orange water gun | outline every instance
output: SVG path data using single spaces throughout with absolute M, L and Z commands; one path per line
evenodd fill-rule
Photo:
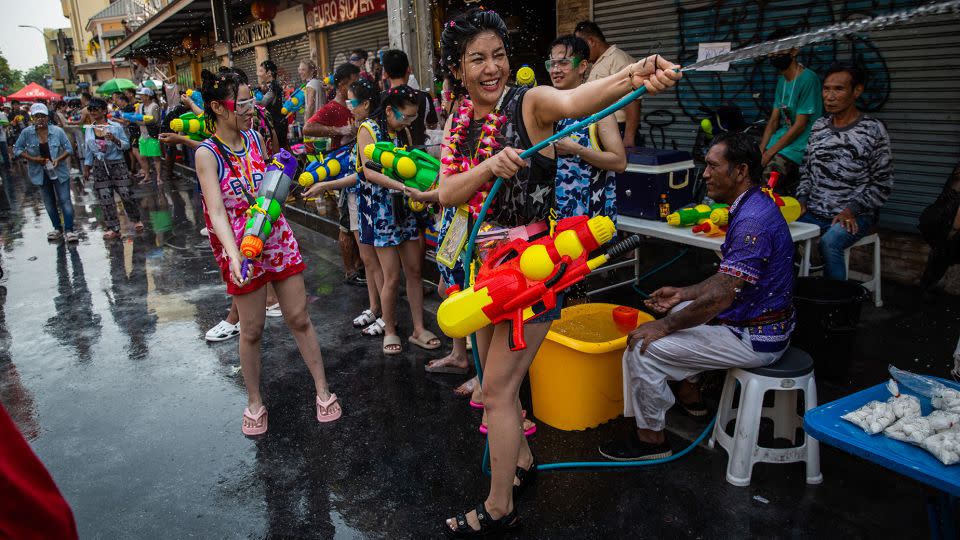
M 524 323 L 557 306 L 557 295 L 582 280 L 592 271 L 611 259 L 634 249 L 639 245 L 639 237 L 633 236 L 608 248 L 605 253 L 590 259 L 589 254 L 613 240 L 617 232 L 611 219 L 605 216 L 592 217 L 577 216 L 559 220 L 553 236 L 548 235 L 532 241 L 516 239 L 494 250 L 480 267 L 474 285 L 464 290 L 455 285 L 447 290 L 448 297 L 439 307 L 437 316 L 440 329 L 450 337 L 463 338 L 488 325 L 507 321 L 511 323 L 510 348 L 515 351 L 526 348 L 523 329 Z

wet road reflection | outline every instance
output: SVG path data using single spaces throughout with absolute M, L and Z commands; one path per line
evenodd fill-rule
M 71 505 L 83 538 L 436 538 L 441 519 L 480 502 L 488 483 L 478 470 L 485 440 L 475 431 L 481 416 L 450 393 L 460 377 L 424 376 L 423 363 L 439 355 L 416 350 L 385 359 L 379 338 L 361 338 L 349 323 L 367 304 L 366 290 L 344 285 L 335 241 L 295 226 L 307 265 L 308 310 L 318 332 L 331 388 L 341 397 L 345 416 L 330 426 L 316 423 L 311 380 L 283 320 L 268 319 L 263 340 L 263 395 L 270 412 L 270 432 L 258 440 L 244 439 L 239 430 L 245 397 L 235 341 L 208 344 L 202 334 L 224 317 L 230 302 L 209 251 L 193 185 L 136 190 L 149 230 L 120 241 L 103 242 L 94 197 L 75 197 L 76 221 L 86 235 L 77 247 L 46 242 L 48 222 L 37 192 L 23 177 L 0 172 L 0 262 L 6 274 L 0 281 L 0 399 L 29 439 Z M 522 503 L 526 538 L 781 536 L 786 522 L 808 537 L 914 536 L 925 527 L 923 512 L 902 513 L 902 501 L 918 495 L 916 487 L 877 473 L 876 469 L 823 451 L 824 472 L 842 470 L 857 480 L 806 488 L 803 465 L 758 467 L 749 491 L 725 484 L 723 454 L 698 449 L 676 466 L 627 472 L 584 472 L 542 475 Z M 533 449 L 540 461 L 595 459 L 596 441 L 612 437 L 624 426 L 614 422 L 586 432 L 562 432 L 541 424 Z M 750 497 L 759 491 L 772 502 L 760 510 Z M 857 512 L 842 512 L 849 500 L 864 500 Z M 400 330 L 411 331 L 409 315 L 401 308 Z M 436 295 L 426 302 L 435 309 Z

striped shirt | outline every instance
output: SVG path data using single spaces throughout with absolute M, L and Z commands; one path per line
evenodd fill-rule
M 889 137 L 883 124 L 873 117 L 862 114 L 859 119 L 842 128 L 836 128 L 829 117 L 823 117 L 814 123 L 809 140 L 807 151 L 801 169 L 801 179 L 797 192 L 797 200 L 806 204 L 809 211 L 820 217 L 833 217 L 848 208 L 856 215 L 876 213 L 889 197 L 894 181 Z

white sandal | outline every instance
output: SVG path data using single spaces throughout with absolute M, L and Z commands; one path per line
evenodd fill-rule
M 361 333 L 366 336 L 379 336 L 384 334 L 385 322 L 380 318 L 379 318 L 371 324 L 362 330 Z
M 377 320 L 376 316 L 371 310 L 367 309 L 362 312 L 361 315 L 353 319 L 352 323 L 355 328 L 359 328 L 368 326 L 373 323 Z

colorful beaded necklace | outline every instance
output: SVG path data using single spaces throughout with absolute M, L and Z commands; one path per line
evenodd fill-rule
M 502 102 L 506 93 L 506 89 L 502 94 L 494 110 L 484 117 L 484 121 L 476 148 L 472 155 L 461 151 L 467 141 L 470 123 L 473 119 L 473 104 L 467 95 L 462 99 L 452 122 L 450 134 L 445 141 L 445 145 L 449 152 L 440 159 L 445 166 L 444 174 L 449 176 L 465 172 L 478 165 L 481 161 L 494 155 L 496 149 L 501 146 L 496 139 L 500 132 L 500 128 L 507 120 L 505 116 L 499 113 Z M 476 219 L 487 194 L 494 183 L 486 181 L 467 203 L 471 215 Z

